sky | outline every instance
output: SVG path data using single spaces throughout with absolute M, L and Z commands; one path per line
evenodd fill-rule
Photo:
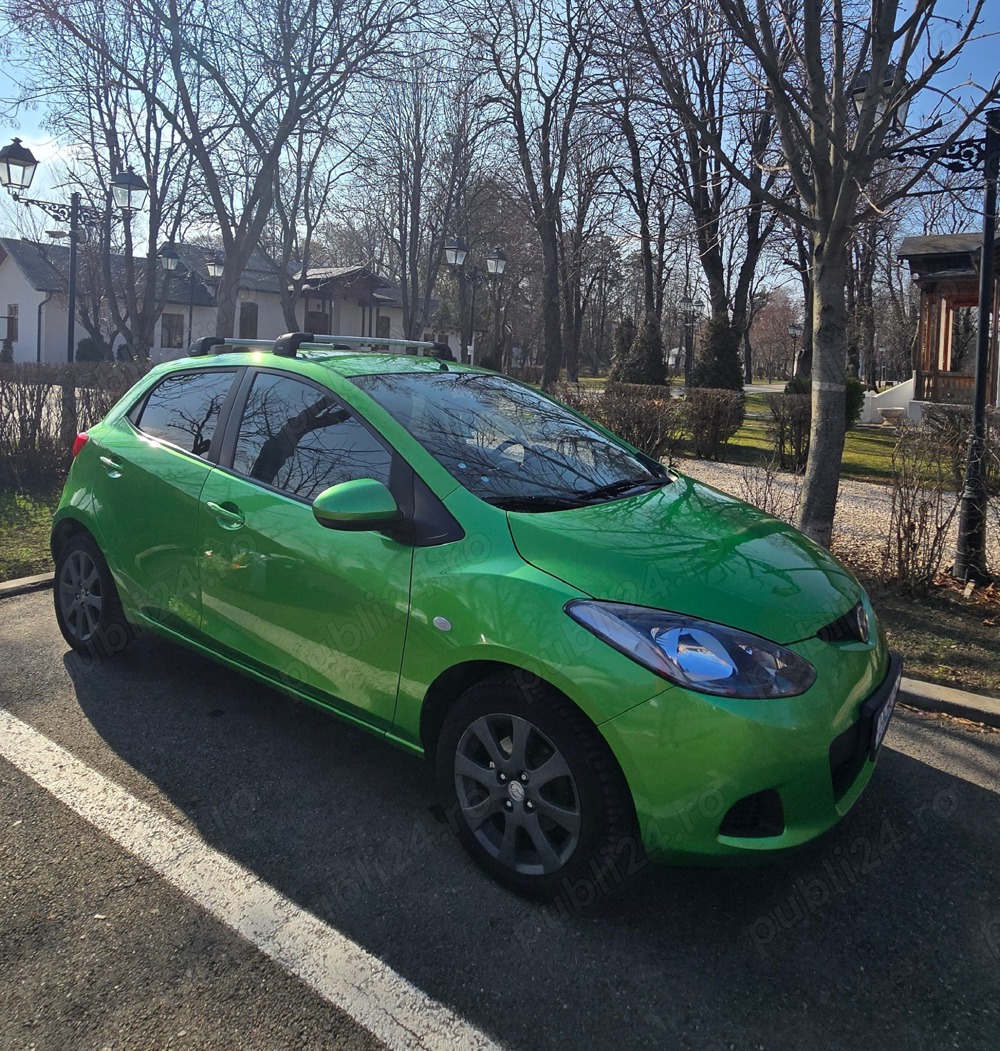
M 58 197 L 58 167 L 52 164 L 71 145 L 41 128 L 45 115 L 44 109 L 22 110 L 15 114 L 3 103 L 15 95 L 18 89 L 16 66 L 0 65 L 0 145 L 6 145 L 15 135 L 21 138 L 40 163 L 30 193 L 45 196 L 55 191 Z M 983 88 L 991 86 L 1000 74 L 1000 0 L 987 0 L 984 17 L 978 31 L 984 37 L 970 43 L 952 68 L 940 75 L 936 85 L 942 89 L 952 89 L 966 81 L 971 81 Z M 940 41 L 945 44 L 955 31 L 949 20 L 967 17 L 971 0 L 938 0 Z M 918 99 L 911 107 L 909 124 L 918 124 L 923 111 L 929 110 L 939 98 L 934 91 L 926 91 L 923 107 Z M 0 225 L 10 225 L 3 221 L 9 213 L 8 202 L 0 199 Z M 958 94 L 981 97 L 979 91 L 963 87 Z M 904 0 L 900 7 L 904 12 L 909 5 Z

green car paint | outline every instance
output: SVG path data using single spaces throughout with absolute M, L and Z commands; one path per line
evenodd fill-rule
M 431 752 L 449 705 L 471 684 L 507 667 L 529 673 L 572 702 L 607 743 L 627 782 L 645 850 L 671 862 L 758 853 L 803 843 L 834 825 L 859 796 L 875 768 L 861 706 L 891 685 L 889 649 L 860 584 L 830 554 L 774 518 L 677 473 L 651 478 L 647 487 L 563 507 L 487 501 L 471 482 L 475 467 L 460 456 L 444 463 L 397 409 L 400 395 L 420 397 L 420 383 L 436 383 L 459 404 L 465 388 L 480 383 L 508 389 L 491 373 L 413 356 L 317 352 L 287 358 L 256 352 L 183 359 L 155 368 L 94 428 L 73 464 L 54 522 L 54 551 L 81 526 L 94 537 L 110 568 L 127 618 L 367 728 L 416 753 Z M 129 417 L 167 376 L 223 371 L 234 379 L 217 421 L 227 435 L 255 370 L 264 369 L 330 390 L 391 451 L 393 484 L 353 478 L 305 501 L 233 469 L 230 437 L 212 447 L 222 458 L 194 454 L 148 434 Z M 715 695 L 672 682 L 603 640 L 567 613 L 567 605 L 581 599 L 651 608 L 741 630 L 783 646 L 815 668 L 815 681 L 797 695 L 745 698 Z M 776 835 L 726 833 L 723 818 L 745 798 L 770 791 L 779 794 L 785 821 Z M 535 451 L 501 435 L 488 450 L 513 479 Z M 816 634 L 856 611 L 872 626 L 865 637 L 823 639 Z M 622 456 L 638 454 L 616 438 Z M 399 477 L 411 505 L 399 499 Z

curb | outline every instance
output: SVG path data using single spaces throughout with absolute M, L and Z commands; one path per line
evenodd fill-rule
M 900 701 L 925 712 L 952 715 L 1000 729 L 1000 699 L 983 696 L 952 688 L 905 678 L 901 682 L 899 697 Z
M 52 572 L 11 580 L 4 582 L 0 582 L 0 598 L 24 594 L 34 591 L 47 589 L 53 587 L 54 575 Z
M 1000 700 L 952 688 L 924 682 L 904 677 L 901 682 L 899 700 L 916 709 L 930 713 L 951 715 L 1000 729 Z M 53 587 L 54 573 L 46 573 L 0 583 L 0 599 L 47 589 Z

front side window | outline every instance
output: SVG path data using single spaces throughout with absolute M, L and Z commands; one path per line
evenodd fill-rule
M 671 479 L 654 460 L 638 455 L 561 406 L 525 387 L 498 376 L 471 373 L 437 372 L 356 376 L 352 381 L 392 415 L 453 477 L 481 499 L 510 510 L 554 510 L 612 498 L 643 486 L 653 487 L 667 483 Z
M 261 372 L 254 380 L 240 426 L 233 466 L 235 471 L 307 501 L 332 485 L 361 478 L 373 478 L 388 485 L 392 454 L 331 395 L 316 387 L 289 377 Z
M 214 370 L 170 374 L 155 387 L 140 406 L 130 417 L 135 425 L 146 434 L 170 443 L 197 456 L 205 456 L 209 450 L 219 416 L 231 386 L 236 370 Z

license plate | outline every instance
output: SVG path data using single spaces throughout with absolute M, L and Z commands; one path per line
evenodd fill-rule
M 901 679 L 901 669 L 899 669 L 888 697 L 874 714 L 872 728 L 871 753 L 873 757 L 877 752 L 887 731 L 895 706 L 899 691 Z

